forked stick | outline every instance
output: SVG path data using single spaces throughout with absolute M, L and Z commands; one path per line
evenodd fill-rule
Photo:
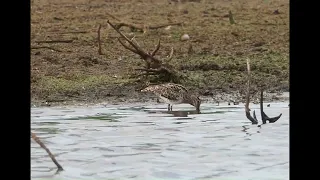
M 264 113 L 263 108 L 263 90 L 261 90 L 260 103 L 261 117 L 264 125 L 265 123 L 266 125 L 266 121 L 269 121 L 269 123 L 273 123 L 277 121 L 282 115 L 282 113 L 279 115 L 275 117 L 270 118 Z
M 179 80 L 182 76 L 176 71 L 174 67 L 155 57 L 155 55 L 158 51 L 160 47 L 160 38 L 156 46 L 153 51 L 146 51 L 142 48 L 139 45 L 137 41 L 133 38 L 131 40 L 127 37 L 113 24 L 108 20 L 107 19 L 107 23 L 123 38 L 121 41 L 120 37 L 119 36 L 118 40 L 124 48 L 131 51 L 132 52 L 139 55 L 141 59 L 143 59 L 145 63 L 145 67 L 144 69 L 140 69 L 137 71 L 141 71 L 145 72 L 144 75 L 161 75 L 161 80 L 164 81 L 173 81 L 178 82 Z M 173 48 L 170 54 L 169 59 L 169 61 L 172 57 L 173 51 Z M 124 41 L 126 41 L 130 44 L 124 43 L 126 42 Z M 122 41 L 123 39 L 126 40 Z
M 155 57 L 154 56 L 159 49 L 160 47 L 160 39 L 155 49 L 151 52 L 153 53 L 148 53 L 141 48 L 134 40 L 131 40 L 127 37 L 113 24 L 108 20 L 107 23 L 123 38 L 132 46 L 130 47 L 120 40 L 120 38 L 118 38 L 118 41 L 127 49 L 131 51 L 136 54 L 140 55 L 141 58 L 146 61 L 148 65 L 150 65 L 152 64 L 158 68 L 160 67 L 162 63 L 161 60 L 160 60 Z
M 140 47 L 137 45 L 123 34 L 119 29 L 114 26 L 116 25 L 113 25 L 108 19 L 107 23 L 115 30 L 120 34 L 120 36 L 124 38 L 131 46 L 135 48 L 136 51 L 134 52 L 138 52 L 141 51 Z M 120 39 L 118 37 L 119 42 L 126 48 L 127 48 L 132 51 L 132 49 L 122 43 Z
M 172 46 L 171 49 L 169 56 L 167 60 L 167 62 L 171 61 L 171 60 L 173 57 L 174 50 Z
M 253 124 L 258 124 L 258 121 L 255 114 L 255 111 L 253 111 L 253 118 L 250 114 L 249 104 L 250 100 L 250 82 L 251 76 L 250 65 L 250 61 L 251 60 L 247 59 L 247 72 L 248 70 L 247 85 L 246 101 L 245 108 L 246 116 L 252 123 Z M 269 121 L 269 123 L 273 123 L 277 121 L 282 115 L 282 113 L 278 116 L 271 118 L 270 118 L 264 113 L 263 108 L 263 89 L 261 89 L 260 100 L 260 107 L 262 122 L 264 124 L 266 124 L 267 121 Z
M 36 134 L 31 132 L 32 140 L 33 138 L 35 142 L 36 141 L 42 148 L 46 150 L 46 151 L 50 157 L 51 159 L 55 164 L 58 168 L 59 171 L 63 170 L 62 166 L 58 163 L 54 156 L 50 151 L 41 141 L 36 135 Z

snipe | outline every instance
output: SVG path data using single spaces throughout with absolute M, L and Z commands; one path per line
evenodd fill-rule
M 193 94 L 187 90 L 184 86 L 178 84 L 170 83 L 164 83 L 166 84 L 152 85 L 151 85 L 141 90 L 141 92 L 150 92 L 155 94 L 156 95 L 166 103 L 168 104 L 168 111 L 172 111 L 172 105 L 175 104 L 189 104 L 195 107 L 197 111 L 200 111 L 201 99 L 200 101 L 199 97 L 194 94 Z

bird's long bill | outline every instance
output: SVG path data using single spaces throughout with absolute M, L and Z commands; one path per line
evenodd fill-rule
M 199 103 L 196 107 L 196 111 L 200 113 L 200 105 Z

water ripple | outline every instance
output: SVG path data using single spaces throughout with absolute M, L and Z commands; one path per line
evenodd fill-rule
M 166 111 L 166 105 L 162 104 L 149 105 L 137 104 L 121 106 L 100 105 L 89 107 L 74 107 L 32 108 L 31 113 L 31 128 L 42 140 L 55 155 L 60 164 L 64 167 L 65 171 L 57 173 L 55 166 L 44 150 L 39 147 L 35 142 L 31 141 L 31 171 L 32 179 L 107 179 L 211 179 L 217 178 L 228 179 L 289 179 L 289 114 L 288 103 L 273 103 L 271 107 L 266 108 L 266 112 L 269 116 L 283 115 L 277 123 L 264 125 L 260 127 L 253 125 L 245 118 L 242 105 L 235 106 L 203 104 L 200 114 L 195 113 L 193 107 L 186 105 L 175 105 L 173 113 Z M 257 105 L 251 105 L 251 109 L 255 110 L 260 107 Z

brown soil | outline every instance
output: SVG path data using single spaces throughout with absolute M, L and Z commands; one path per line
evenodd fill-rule
M 174 22 L 183 22 L 181 26 L 172 26 L 169 30 L 165 28 L 155 29 L 146 29 L 146 33 L 131 30 L 125 27 L 120 28 L 128 35 L 134 35 L 141 47 L 149 51 L 154 48 L 159 38 L 161 39 L 161 47 L 156 56 L 164 60 L 169 54 L 172 46 L 174 50 L 174 55 L 170 63 L 189 78 L 184 85 L 198 92 L 204 96 L 217 97 L 213 95 L 222 92 L 226 93 L 235 92 L 242 93 L 246 79 L 246 59 L 251 58 L 253 84 L 257 86 L 264 85 L 270 90 L 277 91 L 289 91 L 289 0 L 243 0 L 239 1 L 219 0 L 185 0 L 178 3 L 172 0 L 79 0 L 75 1 L 69 0 L 50 1 L 46 0 L 33 0 L 31 4 L 31 94 L 33 102 L 59 103 L 68 101 L 72 102 L 77 101 L 93 102 L 104 101 L 146 101 L 149 96 L 138 92 L 139 86 L 136 78 L 129 78 L 135 73 L 134 69 L 142 66 L 143 62 L 140 57 L 125 49 L 117 40 L 118 34 L 107 25 L 107 20 L 115 23 L 119 22 L 108 14 L 110 14 L 126 22 L 148 26 L 159 25 Z M 101 34 L 103 56 L 98 54 L 97 30 L 100 23 L 102 25 Z M 231 10 L 236 24 L 230 24 L 228 16 Z M 181 41 L 180 36 L 187 33 L 191 38 L 187 41 Z M 63 41 L 49 43 L 44 41 Z

